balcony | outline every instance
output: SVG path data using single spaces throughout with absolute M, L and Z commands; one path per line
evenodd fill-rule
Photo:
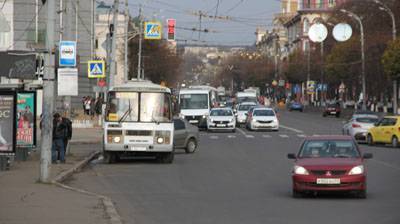
M 308 12 L 325 12 L 330 11 L 338 5 L 343 3 L 346 0 L 304 0 L 300 2 L 299 11 Z

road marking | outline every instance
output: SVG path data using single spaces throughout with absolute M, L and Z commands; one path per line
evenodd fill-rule
M 214 139 L 215 140 L 220 138 L 217 136 L 210 136 L 210 139 Z
M 263 138 L 271 138 L 273 136 L 269 135 L 263 135 Z
M 300 138 L 305 138 L 307 136 L 303 134 L 301 134 L 296 135 Z
M 254 136 L 252 135 L 246 135 L 246 138 L 254 138 Z
M 297 129 L 283 125 L 280 124 L 279 127 L 285 129 L 296 132 L 297 133 L 305 133 L 301 130 Z
M 316 134 L 312 135 L 315 137 L 320 137 L 322 135 Z
M 228 135 L 228 138 L 236 138 L 236 136 L 234 135 Z
M 398 171 L 400 171 L 400 168 L 389 163 L 374 159 L 370 160 L 374 162 L 390 168 L 394 169 Z
M 287 135 L 281 134 L 283 135 L 278 135 L 282 138 L 289 138 L 289 136 Z
M 240 128 L 235 129 L 237 130 L 241 133 L 247 138 L 254 138 L 254 136 L 253 135 L 249 135 L 244 131 Z

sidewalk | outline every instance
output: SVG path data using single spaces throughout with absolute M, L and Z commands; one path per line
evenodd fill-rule
M 99 224 L 108 223 L 108 219 L 105 215 L 103 205 L 97 197 L 78 193 L 60 188 L 54 185 L 38 183 L 39 171 L 40 166 L 39 162 L 40 154 L 39 150 L 29 156 L 28 161 L 22 162 L 14 162 L 9 171 L 0 171 L 0 224 L 41 224 L 45 223 L 70 224 L 70 223 Z M 66 164 L 57 164 L 51 166 L 51 180 L 62 172 L 71 168 L 78 162 L 82 160 L 95 150 L 100 150 L 100 146 L 86 145 L 81 143 L 98 142 L 101 140 L 101 129 L 75 129 L 70 151 L 66 158 Z

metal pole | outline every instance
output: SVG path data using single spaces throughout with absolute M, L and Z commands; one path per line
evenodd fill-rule
M 129 78 L 128 57 L 128 38 L 129 22 L 130 18 L 129 17 L 129 13 L 128 0 L 125 0 L 125 41 L 124 60 L 125 65 L 124 66 L 124 82 L 125 82 L 129 79 L 128 76 Z
M 43 85 L 43 111 L 41 139 L 42 139 L 41 146 L 40 173 L 39 181 L 44 183 L 48 183 L 49 181 L 51 162 L 51 153 L 53 129 L 52 115 L 54 108 L 54 100 L 53 102 L 54 94 L 54 80 L 55 76 L 54 71 L 55 60 L 53 52 L 55 47 L 54 41 L 55 13 L 55 1 L 47 1 L 47 17 L 46 48 L 48 52 L 46 55 L 45 66 L 45 71 Z
M 322 40 L 321 45 L 321 79 L 320 77 L 321 81 L 321 88 L 320 90 L 321 94 L 320 96 L 321 104 L 323 103 L 325 99 L 324 98 L 324 92 L 323 88 L 324 84 L 324 43 Z
M 63 15 L 64 11 L 63 6 L 63 0 L 60 0 L 59 3 L 59 18 L 60 28 L 59 37 L 59 41 L 62 41 L 63 39 L 63 28 L 64 30 L 63 21 Z
M 39 18 L 38 20 L 39 14 L 39 0 L 36 0 L 35 3 L 35 42 L 37 45 L 38 41 L 38 24 L 39 26 L 38 22 Z
M 142 5 L 140 5 L 139 12 L 139 18 L 140 22 L 139 29 L 139 44 L 138 61 L 137 76 L 137 80 L 140 80 L 141 78 L 141 72 L 142 68 L 141 64 L 142 54 L 142 36 L 143 30 L 142 32 L 143 27 L 142 14 Z M 144 80 L 144 77 L 143 78 Z
M 95 16 L 96 10 L 95 1 L 97 0 L 92 0 L 91 5 L 91 49 L 90 47 L 91 53 L 91 59 L 94 59 L 95 52 Z
M 75 40 L 78 44 L 78 34 L 79 34 L 78 30 L 79 26 L 78 27 L 79 15 L 79 0 L 76 0 L 75 9 Z
M 116 48 L 118 31 L 118 27 L 119 7 L 119 0 L 115 0 L 114 2 L 113 13 L 113 27 L 114 27 L 111 46 L 111 56 L 110 61 L 111 59 L 110 70 L 110 78 L 109 78 L 111 88 L 114 84 L 114 79 L 116 75 Z

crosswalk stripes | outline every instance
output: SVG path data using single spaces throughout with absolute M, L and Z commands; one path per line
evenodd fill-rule
M 205 136 L 213 140 L 224 139 L 228 138 L 229 139 L 236 139 L 240 138 L 255 139 L 255 138 L 260 139 L 275 139 L 279 138 L 283 139 L 294 138 L 298 138 L 300 139 L 305 138 L 308 136 L 312 136 L 317 137 L 315 136 L 320 136 L 322 135 L 315 134 L 311 135 L 301 134 L 264 134 L 260 135 L 256 134 L 257 135 L 247 133 L 243 134 L 238 134 L 218 135 L 213 135 L 205 134 L 200 136 Z
M 254 136 L 252 135 L 246 135 L 246 138 L 254 138 Z
M 263 135 L 263 138 L 272 138 L 272 136 L 270 135 Z
M 289 138 L 289 136 L 285 134 L 279 135 L 281 138 Z
M 228 135 L 228 138 L 236 138 L 236 136 L 234 135 Z
M 305 138 L 307 136 L 303 134 L 301 134 L 296 135 L 300 138 Z
M 220 138 L 217 136 L 210 136 L 210 139 L 213 139 L 216 140 Z

